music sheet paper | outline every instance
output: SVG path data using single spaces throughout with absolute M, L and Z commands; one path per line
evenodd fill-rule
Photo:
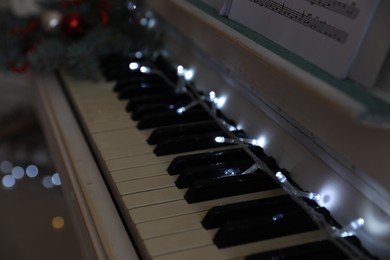
M 226 2 L 221 13 L 238 22 L 252 29 L 328 72 L 338 78 L 345 78 L 357 54 L 380 0 L 345 0 L 341 1 L 327 0 L 290 0 L 286 1 L 276 0 L 231 0 Z

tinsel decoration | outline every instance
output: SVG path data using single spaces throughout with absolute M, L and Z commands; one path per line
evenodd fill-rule
M 0 70 L 21 73 L 32 71 L 53 71 L 59 69 L 65 69 L 79 77 L 93 77 L 99 74 L 99 63 L 102 58 L 111 54 L 125 54 L 135 50 L 139 50 L 148 53 L 160 47 L 161 34 L 154 27 L 154 22 L 152 14 L 144 11 L 139 2 L 126 0 L 40 0 L 39 5 L 40 13 L 24 17 L 19 17 L 10 10 L 0 10 Z

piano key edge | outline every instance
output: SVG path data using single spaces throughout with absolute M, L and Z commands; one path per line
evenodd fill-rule
M 80 246 L 84 255 L 85 259 L 139 259 L 120 218 L 91 152 L 78 123 L 55 75 L 33 75 L 34 84 L 33 93 L 35 100 L 39 101 L 34 103 L 43 128 L 52 157 L 61 177 L 65 199 L 71 212 Z

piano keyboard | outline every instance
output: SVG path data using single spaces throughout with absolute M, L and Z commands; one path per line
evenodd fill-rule
M 150 145 L 146 142 L 156 128 L 138 130 L 136 121 L 130 120 L 130 114 L 126 112 L 128 99 L 119 100 L 113 91 L 115 83 L 102 80 L 96 82 L 75 80 L 63 73 L 62 79 L 92 148 L 117 204 L 122 211 L 126 227 L 134 240 L 141 257 L 147 259 L 240 259 L 253 255 L 251 259 L 266 259 L 259 253 L 270 254 L 274 258 L 281 249 L 307 245 L 307 249 L 293 250 L 298 257 L 306 257 L 302 253 L 319 241 L 326 241 L 327 236 L 325 232 L 308 224 L 307 229 L 299 227 L 310 222 L 301 209 L 290 211 L 299 215 L 298 220 L 291 225 L 294 231 L 285 233 L 276 227 L 274 234 L 268 235 L 266 231 L 264 238 L 259 234 L 251 234 L 255 238 L 242 242 L 235 241 L 235 235 L 240 236 L 244 232 L 251 233 L 252 226 L 255 231 L 263 230 L 261 214 L 241 219 L 222 222 L 224 227 L 206 229 L 201 225 L 209 211 L 217 206 L 283 197 L 287 193 L 277 185 L 271 189 L 258 190 L 225 196 L 218 195 L 209 199 L 200 198 L 200 202 L 190 203 L 185 198 L 193 188 L 183 184 L 186 188 L 178 189 L 175 184 L 181 176 L 167 174 L 167 170 L 176 158 L 186 158 L 186 156 L 214 151 L 229 151 L 240 148 L 234 145 L 209 148 L 166 155 L 156 156 L 154 152 L 156 145 Z M 289 214 L 286 208 L 281 208 L 267 218 L 273 218 L 273 222 L 277 222 Z M 336 256 L 346 257 L 337 247 L 332 244 L 325 252 L 335 252 Z M 235 231 L 233 225 L 240 222 L 249 224 L 249 228 Z M 228 235 L 232 231 L 230 237 L 225 237 L 224 232 Z M 320 248 L 314 255 L 322 252 Z M 201 191 L 197 196 L 205 194 Z

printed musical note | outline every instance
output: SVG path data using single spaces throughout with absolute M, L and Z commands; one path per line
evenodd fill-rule
M 353 19 L 356 19 L 360 11 L 355 2 L 348 4 L 339 1 L 331 0 L 305 0 L 308 2 L 312 5 L 317 5 L 335 12 L 337 13 Z
M 348 37 L 348 33 L 342 30 L 331 25 L 328 25 L 325 21 L 321 20 L 317 17 L 313 17 L 310 13 L 306 14 L 305 11 L 300 12 L 291 8 L 287 7 L 284 3 L 280 3 L 270 0 L 248 0 L 257 4 L 262 7 L 266 8 L 278 14 L 290 19 L 303 25 L 328 37 L 341 43 L 345 43 Z

